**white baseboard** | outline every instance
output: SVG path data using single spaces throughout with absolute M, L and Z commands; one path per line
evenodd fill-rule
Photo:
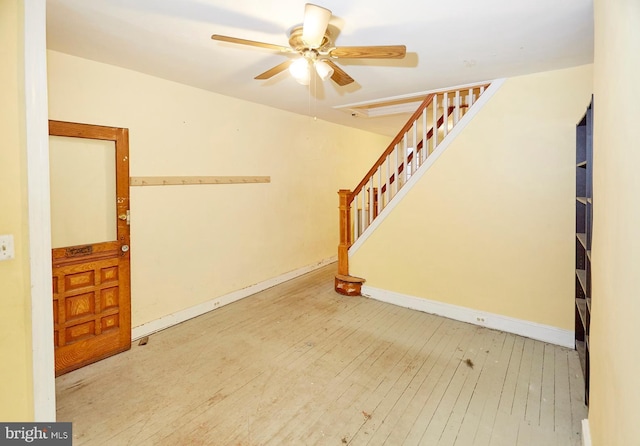
M 362 295 L 378 300 L 411 309 L 446 317 L 452 319 L 515 334 L 550 343 L 574 349 L 574 332 L 554 327 L 473 309 L 394 292 L 363 285 L 362 290 Z
M 583 446 L 592 446 L 592 444 L 590 432 L 589 420 L 587 419 L 583 419 L 582 422 L 582 442 Z
M 324 266 L 337 261 L 337 255 L 318 262 L 314 264 L 303 267 L 264 281 L 210 300 L 203 303 L 177 312 L 143 324 L 132 329 L 132 341 L 136 340 L 206 313 L 215 309 L 234 302 L 302 275 L 320 268 Z

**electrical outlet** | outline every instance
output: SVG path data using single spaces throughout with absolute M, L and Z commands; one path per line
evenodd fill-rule
M 0 235 L 0 261 L 13 259 L 15 257 L 14 246 L 14 242 L 13 235 Z

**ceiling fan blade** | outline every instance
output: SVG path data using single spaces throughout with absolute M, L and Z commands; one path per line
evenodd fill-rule
M 354 82 L 354 79 L 349 76 L 346 72 L 329 59 L 324 59 L 325 62 L 332 67 L 334 71 L 331 78 L 334 82 L 340 86 L 344 86 Z
M 405 57 L 406 53 L 406 47 L 403 45 L 389 45 L 387 46 L 358 46 L 338 47 L 330 51 L 329 53 L 331 57 L 354 58 L 393 59 L 400 59 Z
M 252 46 L 270 49 L 276 50 L 281 52 L 288 53 L 292 52 L 291 48 L 278 45 L 255 41 L 243 39 L 227 36 L 213 34 L 210 39 L 226 42 L 232 43 Z
M 305 6 L 305 12 L 303 26 L 302 40 L 311 48 L 318 48 L 322 43 L 324 35 L 326 31 L 332 14 L 330 10 L 321 7 L 313 4 L 307 3 Z
M 264 80 L 268 79 L 285 70 L 293 63 L 293 60 L 286 60 L 286 61 L 258 75 L 253 79 L 260 80 Z

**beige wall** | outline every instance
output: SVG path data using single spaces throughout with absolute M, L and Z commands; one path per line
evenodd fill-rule
M 591 322 L 591 385 L 589 419 L 594 446 L 624 446 L 640 443 L 640 424 L 637 419 L 640 402 L 640 349 L 637 344 L 640 313 L 640 176 L 637 169 L 640 164 L 640 146 L 638 135 L 640 92 L 640 3 L 636 0 L 595 0 L 594 116 L 594 227 L 592 251 L 592 278 L 593 310 Z
M 570 330 L 574 327 L 573 296 L 574 279 L 575 125 L 587 107 L 592 90 L 592 66 L 575 68 L 508 79 L 501 88 L 378 229 L 350 259 L 350 273 L 365 278 L 369 286 Z
M 270 184 L 154 187 L 131 187 L 132 318 L 135 326 L 336 255 L 338 240 L 337 217 L 338 189 L 355 185 L 388 143 L 388 138 L 269 108 L 126 70 L 54 52 L 48 52 L 50 118 L 54 119 L 130 128 L 131 176 L 180 175 L 271 175 Z M 307 101 L 307 89 L 300 87 L 301 100 Z
M 27 421 L 33 419 L 33 408 L 31 347 L 29 252 L 28 237 L 26 177 L 26 148 L 25 144 L 23 70 L 23 8 L 21 0 L 0 0 L 0 93 L 0 133 L 2 140 L 0 151 L 0 165 L 2 169 L 0 176 L 0 234 L 13 234 L 15 243 L 15 260 L 0 261 L 0 421 Z

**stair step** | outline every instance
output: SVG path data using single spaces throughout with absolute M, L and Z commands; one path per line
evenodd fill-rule
M 336 278 L 343 281 L 354 283 L 364 283 L 365 279 L 347 275 L 337 274 L 336 273 Z
M 361 295 L 361 289 L 362 285 L 365 281 L 365 279 L 347 275 L 336 274 L 335 279 L 335 291 L 340 294 L 348 296 L 357 296 Z

